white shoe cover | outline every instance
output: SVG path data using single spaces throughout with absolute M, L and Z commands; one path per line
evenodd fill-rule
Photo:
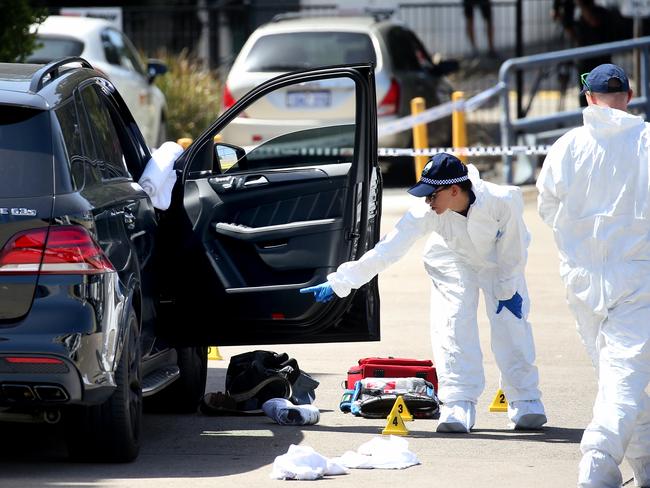
M 467 401 L 458 401 L 441 405 L 439 422 L 436 431 L 443 433 L 469 433 L 475 422 L 476 413 L 474 403 Z
M 590 450 L 584 453 L 579 465 L 578 484 L 578 488 L 620 488 L 622 484 L 622 476 L 618 466 L 612 457 L 598 450 Z
M 650 457 L 639 459 L 628 459 L 628 461 L 634 472 L 635 487 L 650 488 Z
M 514 401 L 508 404 L 508 416 L 512 422 L 515 430 L 529 430 L 540 429 L 547 421 L 543 404 L 540 400 L 524 400 L 522 401 Z

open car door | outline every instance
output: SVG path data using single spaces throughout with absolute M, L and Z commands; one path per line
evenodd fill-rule
M 300 294 L 298 289 L 324 282 L 341 262 L 357 259 L 377 242 L 380 218 L 381 180 L 377 162 L 376 104 L 373 68 L 369 65 L 354 65 L 311 70 L 284 75 L 265 82 L 244 96 L 189 147 L 176 163 L 179 177 L 170 209 L 160 219 L 161 318 L 166 330 L 186 342 L 225 345 L 379 340 L 379 299 L 376 279 L 342 300 L 337 298 L 327 303 L 316 303 L 312 294 Z

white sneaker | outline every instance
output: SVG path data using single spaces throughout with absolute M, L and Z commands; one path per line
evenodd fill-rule
M 540 429 L 547 421 L 543 404 L 540 400 L 522 400 L 520 401 L 514 401 L 508 404 L 508 416 L 513 424 L 514 430 L 531 430 Z
M 474 402 L 466 401 L 458 401 L 441 405 L 439 422 L 436 431 L 440 433 L 469 433 L 474 425 L 476 415 Z
M 288 400 L 283 398 L 274 398 L 266 401 L 262 406 L 262 409 L 266 415 L 273 419 L 278 423 L 284 425 L 307 425 L 316 424 L 320 418 L 319 409 L 311 404 L 307 405 L 295 405 Z

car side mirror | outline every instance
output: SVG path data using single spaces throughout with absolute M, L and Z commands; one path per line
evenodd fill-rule
M 149 83 L 152 83 L 156 76 L 164 74 L 168 72 L 168 68 L 166 64 L 160 60 L 154 59 L 149 59 L 147 62 L 147 71 L 148 79 Z
M 458 60 L 454 59 L 447 60 L 441 61 L 435 64 L 432 69 L 433 74 L 437 76 L 444 76 L 455 72 L 460 69 L 460 64 Z
M 222 143 L 216 143 L 214 146 L 214 151 L 215 161 L 218 165 L 221 173 L 226 171 L 245 158 L 246 153 L 244 149 L 238 146 Z

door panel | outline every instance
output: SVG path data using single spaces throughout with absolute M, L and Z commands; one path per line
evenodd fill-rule
M 377 218 L 376 193 L 371 191 L 371 181 L 376 169 L 376 114 L 373 71 L 370 65 L 322 69 L 281 76 L 262 85 L 244 97 L 189 148 L 176 165 L 182 170 L 183 194 L 173 201 L 168 224 L 174 226 L 174 237 L 168 241 L 169 251 L 181 248 L 183 265 L 169 264 L 174 285 L 168 285 L 170 317 L 192 317 L 193 331 L 197 337 L 222 344 L 258 344 L 268 342 L 304 342 L 378 339 L 377 319 L 365 316 L 353 323 L 344 319 L 354 306 L 355 295 L 324 304 L 315 302 L 312 295 L 299 294 L 299 288 L 320 283 L 343 262 L 357 258 L 376 241 L 375 232 L 368 232 L 369 217 Z M 311 83 L 341 81 L 353 87 L 354 102 L 340 124 L 316 120 L 305 121 L 265 120 L 265 126 L 273 126 L 273 138 L 261 144 L 243 147 L 231 146 L 237 155 L 236 161 L 224 164 L 224 155 L 231 142 L 225 125 L 234 120 L 242 122 L 256 105 Z M 216 134 L 221 134 L 224 144 L 214 142 Z M 376 281 L 366 286 L 376 288 Z

